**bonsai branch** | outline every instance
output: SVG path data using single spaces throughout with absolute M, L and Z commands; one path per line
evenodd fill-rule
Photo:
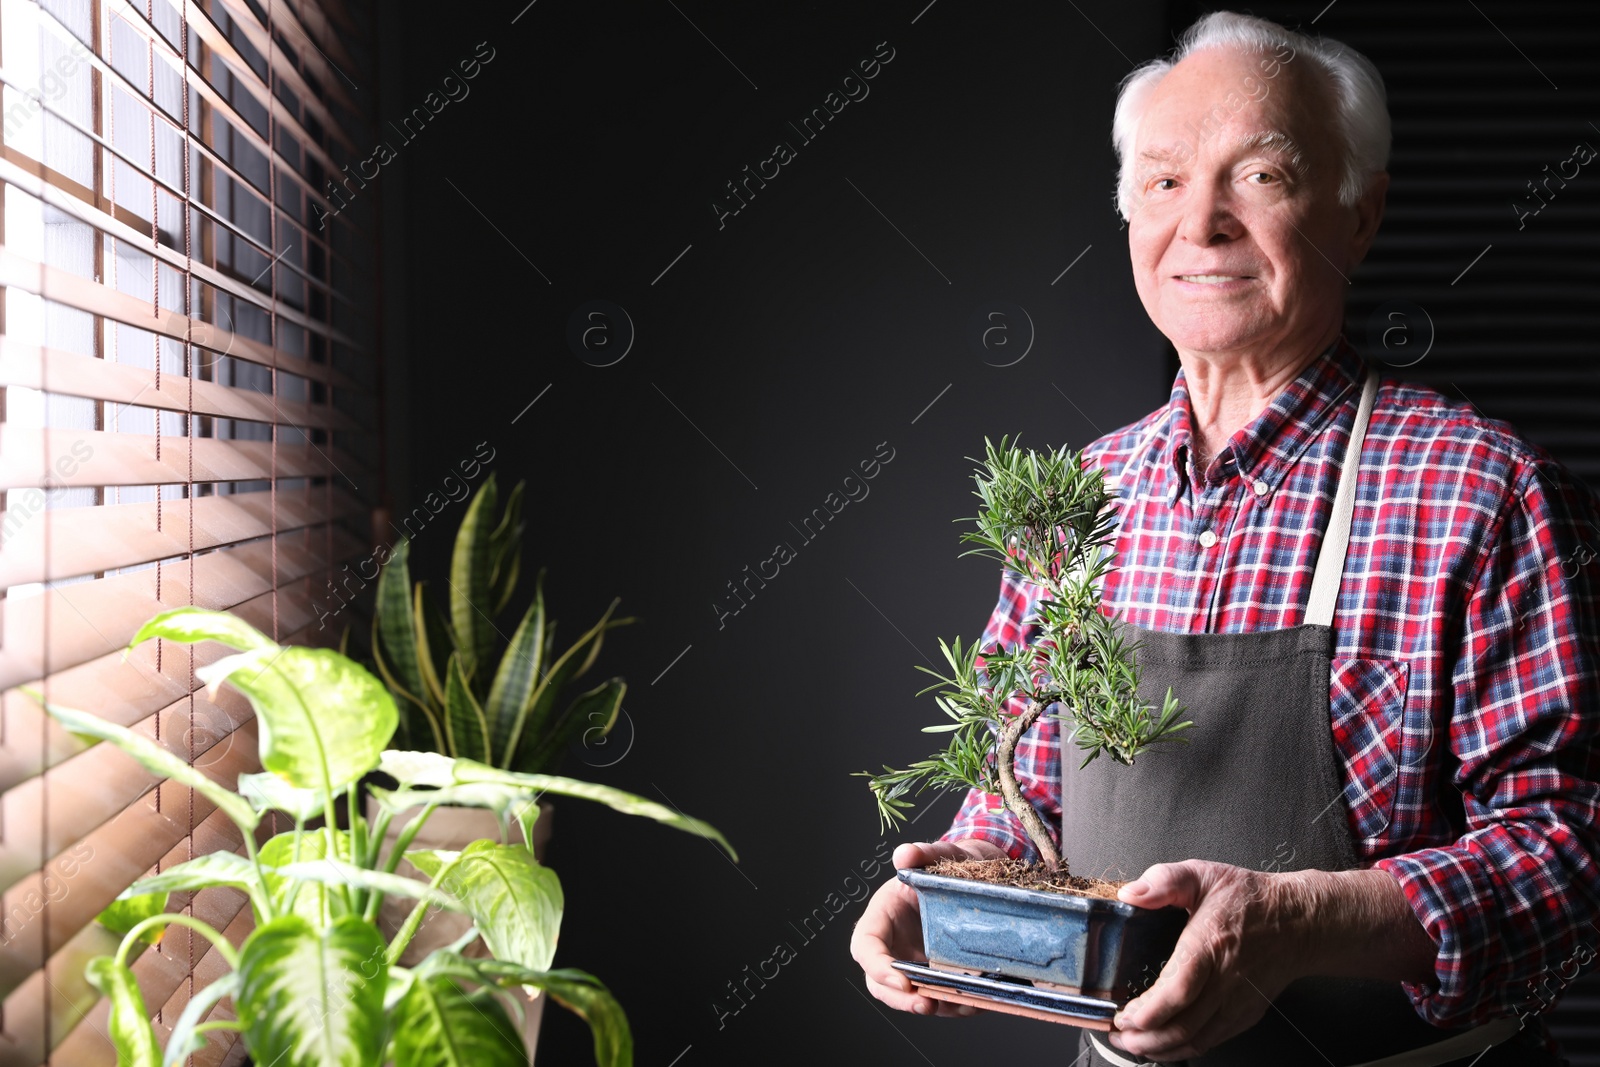
M 1001 794 L 1007 809 L 1017 817 L 1028 837 L 1039 853 L 1041 861 L 1048 870 L 1055 871 L 1063 865 L 1060 853 L 1038 811 L 1023 794 L 1015 775 L 1013 762 L 1016 748 L 1022 735 L 1035 724 L 1046 706 L 1038 700 L 1030 700 L 1023 711 L 1014 717 L 1002 728 L 996 750 L 997 773 Z

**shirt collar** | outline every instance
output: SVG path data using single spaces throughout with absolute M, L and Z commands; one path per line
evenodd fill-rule
M 1364 359 L 1342 334 L 1281 391 L 1255 419 L 1235 432 L 1214 460 L 1220 463 L 1225 455 L 1232 454 L 1235 473 L 1252 481 L 1263 481 L 1268 492 L 1276 486 L 1340 404 L 1363 380 L 1367 369 Z M 1165 457 L 1179 492 L 1187 481 L 1186 463 L 1192 435 L 1192 416 L 1184 371 L 1179 370 L 1168 401 L 1172 420 Z

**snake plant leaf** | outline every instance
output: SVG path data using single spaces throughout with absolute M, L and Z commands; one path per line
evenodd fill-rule
M 25 689 L 68 731 L 80 737 L 108 742 L 129 755 L 155 775 L 167 778 L 194 789 L 219 808 L 244 832 L 252 832 L 259 823 L 259 817 L 245 800 L 153 741 L 126 728 L 81 711 L 56 705 L 46 701 L 36 691 Z
M 141 922 L 166 910 L 169 893 L 161 886 L 140 889 L 137 883 L 121 894 L 97 916 L 96 922 L 119 935 L 125 935 Z M 159 943 L 164 932 L 163 927 L 151 927 L 142 932 L 141 939 L 152 945 Z
M 329 890 L 327 880 L 295 879 L 281 869 L 326 860 L 348 860 L 351 855 L 350 833 L 325 828 L 301 832 L 298 855 L 295 849 L 296 831 L 288 831 L 278 834 L 260 846 L 258 853 L 266 888 L 279 914 L 287 911 L 303 918 L 319 930 L 344 914 L 344 902 L 340 893 Z
M 457 759 L 453 771 L 457 783 L 487 783 L 511 786 L 533 794 L 549 793 L 590 800 L 604 804 L 619 813 L 643 816 L 684 832 L 709 839 L 719 845 L 737 862 L 737 854 L 721 833 L 707 823 L 645 798 L 609 786 L 558 776 L 507 771 L 470 760 Z
M 406 691 L 396 678 L 385 659 L 381 647 L 376 620 L 374 618 L 371 649 L 373 661 L 381 678 L 395 697 L 400 715 L 400 736 L 410 743 L 427 744 L 430 740 L 439 748 L 446 746 L 442 728 L 433 709 L 425 699 Z
M 450 570 L 449 618 L 464 672 L 469 678 L 475 675 L 479 664 L 487 662 L 493 648 L 495 633 L 492 617 L 494 598 L 490 583 L 492 564 L 491 544 L 498 494 L 494 475 L 490 474 L 473 495 L 455 541 Z
M 213 687 L 226 680 L 247 697 L 258 715 L 260 760 L 263 767 L 297 788 L 324 788 L 332 792 L 349 785 L 376 767 L 399 722 L 395 700 L 379 680 L 363 667 L 331 650 L 289 646 L 270 649 L 256 649 L 230 656 L 199 669 L 197 675 Z
M 324 813 L 320 790 L 296 787 L 272 772 L 262 772 L 254 774 L 241 774 L 238 778 L 238 791 L 258 813 L 277 811 L 285 813 L 298 823 L 308 821 Z M 335 799 L 347 791 L 348 785 L 336 786 Z
M 201 1051 L 207 1042 L 205 1032 L 196 1033 L 196 1028 L 215 1005 L 225 998 L 236 996 L 239 988 L 239 973 L 230 971 L 198 990 L 186 1005 L 173 1029 L 162 1058 L 162 1067 L 174 1067 L 187 1062 L 189 1056 Z
M 484 711 L 469 687 L 464 676 L 461 654 L 460 649 L 449 658 L 447 669 L 445 716 L 446 731 L 452 754 L 492 762 L 489 744 L 489 728 Z
M 99 956 L 90 960 L 85 969 L 85 978 L 108 999 L 110 1007 L 108 1023 L 112 1043 L 116 1051 L 118 1067 L 160 1067 L 161 1054 L 143 997 L 131 968 L 108 956 Z
M 484 988 L 467 994 L 449 977 L 433 977 L 415 979 L 392 1013 L 392 1042 L 389 1055 L 394 1067 L 526 1067 L 529 1057 L 518 1027 L 508 1015 L 499 996 Z
M 184 606 L 161 612 L 143 624 L 130 641 L 129 648 L 153 637 L 191 644 L 206 640 L 214 640 L 236 650 L 275 648 L 275 642 L 233 614 L 190 606 Z
M 374 642 L 374 653 L 381 649 L 388 662 L 399 688 L 418 699 L 424 694 L 424 684 L 417 656 L 417 639 L 411 605 L 412 596 L 409 563 L 410 541 L 403 539 L 394 548 L 380 575 L 375 596 L 374 617 L 375 636 L 380 640 Z
M 507 562 L 495 570 L 495 587 L 498 591 L 495 595 L 495 603 L 490 615 L 498 616 L 510 602 L 520 578 L 522 564 L 520 551 L 512 554 Z
M 557 873 L 539 864 L 528 848 L 479 840 L 459 852 L 436 850 L 411 850 L 405 858 L 461 902 L 478 927 L 491 953 L 498 959 L 513 961 L 538 970 L 547 970 L 554 955 L 564 902 Z
M 490 582 L 494 605 L 489 615 L 497 616 L 510 601 L 520 576 L 522 554 L 521 549 L 525 526 L 521 514 L 526 482 L 519 481 L 513 488 L 506 501 L 503 517 L 490 536 L 491 567 Z
M 631 1067 L 633 1060 L 633 1040 L 624 1012 L 607 988 L 595 977 L 581 970 L 566 968 L 542 973 L 498 959 L 472 961 L 480 978 L 502 985 L 534 986 L 543 990 L 564 1007 L 578 1015 L 589 1024 L 593 1036 L 595 1060 L 600 1067 Z
M 429 598 L 424 583 L 415 584 L 413 600 L 414 629 L 419 669 L 423 677 L 425 691 L 422 695 L 425 701 L 430 700 L 442 710 L 445 700 L 444 680 L 446 660 L 455 646 L 454 637 Z
M 513 724 L 507 744 L 515 756 L 505 763 L 509 767 L 537 770 L 541 768 L 527 762 L 533 753 L 541 748 L 547 728 L 546 724 L 556 701 L 567 685 L 587 671 L 600 652 L 605 632 L 614 627 L 635 622 L 634 618 L 613 619 L 612 615 L 619 602 L 614 599 L 600 619 L 550 665 L 530 696 L 528 702 Z
M 510 751 L 511 735 L 517 720 L 529 703 L 542 671 L 546 614 L 543 592 L 543 570 L 536 581 L 534 599 L 512 637 L 489 689 L 484 708 L 489 724 L 491 748 L 503 756 Z
M 257 928 L 246 940 L 240 954 L 240 990 L 235 1002 L 253 1061 L 278 1067 L 378 1067 L 385 1044 L 384 994 L 387 977 L 384 941 L 375 926 L 355 915 L 342 916 L 320 930 L 296 914 L 275 919 Z
M 548 721 L 536 746 L 529 751 L 525 767 L 532 769 L 551 766 L 570 744 L 581 739 L 586 746 L 607 735 L 615 724 L 627 686 L 621 677 L 614 677 L 575 698 L 560 715 Z

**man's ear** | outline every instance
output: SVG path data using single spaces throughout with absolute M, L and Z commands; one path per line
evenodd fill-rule
M 1353 209 L 1355 214 L 1355 225 L 1350 238 L 1347 270 L 1352 270 L 1363 261 L 1373 242 L 1382 220 L 1389 179 L 1387 172 L 1379 172 L 1370 179 L 1366 190 Z

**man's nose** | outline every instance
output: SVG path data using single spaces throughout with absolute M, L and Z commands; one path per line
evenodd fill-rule
M 1236 212 L 1230 189 L 1226 183 L 1213 180 L 1201 180 L 1191 184 L 1180 225 L 1180 237 L 1189 243 L 1203 247 L 1237 238 L 1244 230 Z

